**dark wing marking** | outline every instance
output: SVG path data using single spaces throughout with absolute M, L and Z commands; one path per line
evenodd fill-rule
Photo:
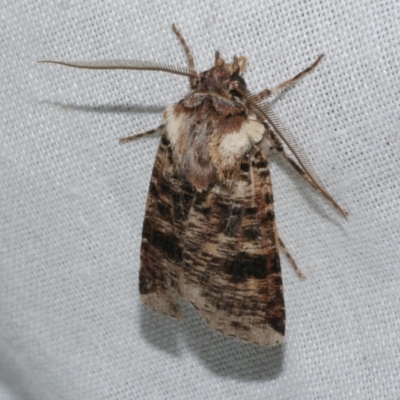
M 186 227 L 188 213 L 192 203 L 194 192 L 191 185 L 174 168 L 170 143 L 164 130 L 160 143 L 153 169 L 147 201 L 142 235 L 141 258 L 141 264 L 139 276 L 139 284 L 141 299 L 149 308 L 161 314 L 179 318 L 183 317 L 179 302 L 180 291 L 179 280 L 182 269 L 183 245 L 183 239 Z
M 188 219 L 183 257 L 184 267 L 181 286 L 183 290 L 182 296 L 196 307 L 201 315 L 212 328 L 245 341 L 262 345 L 275 345 L 283 342 L 285 325 L 285 313 L 279 254 L 279 247 L 274 214 L 271 180 L 267 161 L 262 151 L 256 146 L 251 154 L 243 158 L 240 167 L 240 177 L 234 180 L 229 188 L 220 184 L 215 185 L 209 190 L 195 195 Z

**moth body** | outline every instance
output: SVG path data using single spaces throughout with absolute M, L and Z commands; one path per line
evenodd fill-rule
M 147 202 L 141 254 L 140 287 L 142 301 L 155 311 L 172 316 L 182 317 L 179 301 L 181 297 L 195 306 L 201 315 L 212 328 L 245 341 L 262 345 L 280 344 L 284 336 L 285 313 L 278 249 L 279 245 L 274 216 L 272 188 L 267 159 L 261 145 L 266 133 L 264 124 L 237 91 L 238 86 L 245 87 L 244 80 L 239 78 L 240 67 L 238 63 L 226 64 L 219 56 L 215 67 L 200 74 L 193 90 L 178 103 L 168 106 L 163 114 L 165 123 L 153 173 Z
M 323 196 L 343 215 L 347 214 L 334 200 L 319 180 L 296 141 L 273 114 L 264 100 L 274 93 L 291 85 L 315 67 L 321 61 L 322 55 L 310 66 L 290 80 L 254 95 L 250 93 L 242 76 L 247 62 L 245 57 L 234 57 L 233 62 L 227 64 L 217 51 L 214 66 L 207 71 L 196 73 L 193 56 L 185 40 L 177 28 L 172 27 L 185 49 L 189 68 L 176 67 L 152 62 L 128 60 L 86 61 L 69 62 L 59 61 L 42 61 L 79 68 L 96 69 L 118 69 L 163 71 L 188 77 L 191 90 L 182 100 L 167 107 L 163 114 L 164 124 L 152 131 L 120 139 L 125 142 L 157 132 L 162 134 L 154 165 L 147 200 L 142 235 L 139 286 L 141 300 L 153 311 L 175 318 L 182 318 L 181 298 L 193 305 L 211 328 L 249 343 L 273 346 L 283 342 L 285 330 L 285 311 L 279 253 L 280 245 L 298 274 L 303 275 L 277 234 L 271 177 L 265 148 L 276 149 L 316 191 Z M 286 153 L 285 146 L 291 154 Z

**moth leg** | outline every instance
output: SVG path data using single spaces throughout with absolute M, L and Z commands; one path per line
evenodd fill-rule
M 305 279 L 305 275 L 302 272 L 297 265 L 297 264 L 294 259 L 289 252 L 286 247 L 281 238 L 279 236 L 279 243 L 283 251 L 289 260 L 292 266 L 299 277 L 301 279 Z
M 189 70 L 195 71 L 194 57 L 192 51 L 191 51 L 189 46 L 179 29 L 177 28 L 175 24 L 173 24 L 172 27 L 173 32 L 175 33 L 184 48 L 187 58 Z M 195 86 L 197 80 L 194 76 L 189 78 L 190 82 L 190 87 L 194 90 Z
M 308 174 L 299 166 L 297 162 L 290 157 L 284 150 L 283 145 L 273 132 L 270 129 L 268 132 L 270 137 L 273 142 L 273 148 L 277 150 L 292 166 L 299 175 L 308 183 L 322 196 L 331 203 L 334 208 L 339 212 L 347 219 L 348 212 L 339 206 L 330 194 L 325 190 L 321 190 L 321 188 L 315 185 L 315 184 Z
M 258 102 L 264 100 L 271 95 L 277 92 L 285 89 L 290 86 L 294 84 L 305 75 L 310 72 L 318 65 L 321 60 L 323 56 L 324 55 L 320 55 L 313 64 L 312 64 L 292 78 L 278 85 L 271 89 L 266 89 L 256 94 L 254 98 L 256 102 Z
M 119 139 L 119 143 L 126 143 L 130 141 L 136 140 L 136 139 L 154 134 L 161 132 L 165 127 L 165 125 L 163 124 L 156 128 L 142 133 L 131 135 L 132 136 L 123 137 Z

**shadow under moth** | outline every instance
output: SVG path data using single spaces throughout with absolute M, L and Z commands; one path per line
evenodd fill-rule
M 70 62 L 56 61 L 43 61 L 77 68 L 143 70 L 162 71 L 189 77 L 190 92 L 177 103 L 168 106 L 163 113 L 164 123 L 155 130 L 119 139 L 125 142 L 155 133 L 162 134 L 154 165 L 147 199 L 142 236 L 139 285 L 141 300 L 152 310 L 171 317 L 183 318 L 180 303 L 181 298 L 192 304 L 211 328 L 249 343 L 272 346 L 280 344 L 284 340 L 285 324 L 285 310 L 279 252 L 280 246 L 300 276 L 300 271 L 278 235 L 275 219 L 272 186 L 267 154 L 272 149 L 278 151 L 309 184 L 332 204 L 345 217 L 347 213 L 333 199 L 314 172 L 307 158 L 294 139 L 273 114 L 265 101 L 269 96 L 290 86 L 314 68 L 320 62 L 322 55 L 310 66 L 291 79 L 273 88 L 253 94 L 248 90 L 242 75 L 246 67 L 246 58 L 234 56 L 232 63 L 225 62 L 217 50 L 213 67 L 206 71 L 196 72 L 192 52 L 178 29 L 173 25 L 173 30 L 183 46 L 187 56 L 188 68 L 150 62 L 129 60 L 87 61 Z

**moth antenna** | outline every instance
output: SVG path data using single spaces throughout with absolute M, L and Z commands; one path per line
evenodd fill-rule
M 303 170 L 309 177 L 314 184 L 320 191 L 324 193 L 325 197 L 330 200 L 333 205 L 337 208 L 344 217 L 347 218 L 347 212 L 342 209 L 334 200 L 316 173 L 311 163 L 303 150 L 293 135 L 283 125 L 277 117 L 271 110 L 268 104 L 259 104 L 253 100 L 254 95 L 250 93 L 247 89 L 240 87 L 235 89 L 246 99 L 256 112 L 258 112 L 263 119 L 271 126 L 274 131 L 282 140 L 287 146 Z
M 172 27 L 173 32 L 175 33 L 182 45 L 185 51 L 187 59 L 188 64 L 188 68 L 193 71 L 195 71 L 194 57 L 192 52 L 187 42 L 180 31 L 176 26 L 177 25 L 173 24 Z M 195 89 L 197 85 L 197 76 L 196 78 L 192 77 L 191 76 L 189 80 L 191 89 Z
M 197 78 L 197 74 L 195 71 L 185 67 L 180 67 L 149 61 L 126 60 L 122 59 L 117 59 L 113 60 L 83 61 L 64 61 L 42 60 L 37 63 L 49 63 L 62 65 L 75 68 L 98 70 L 135 70 L 158 71 L 167 72 L 173 74 L 190 77 L 191 78 Z

